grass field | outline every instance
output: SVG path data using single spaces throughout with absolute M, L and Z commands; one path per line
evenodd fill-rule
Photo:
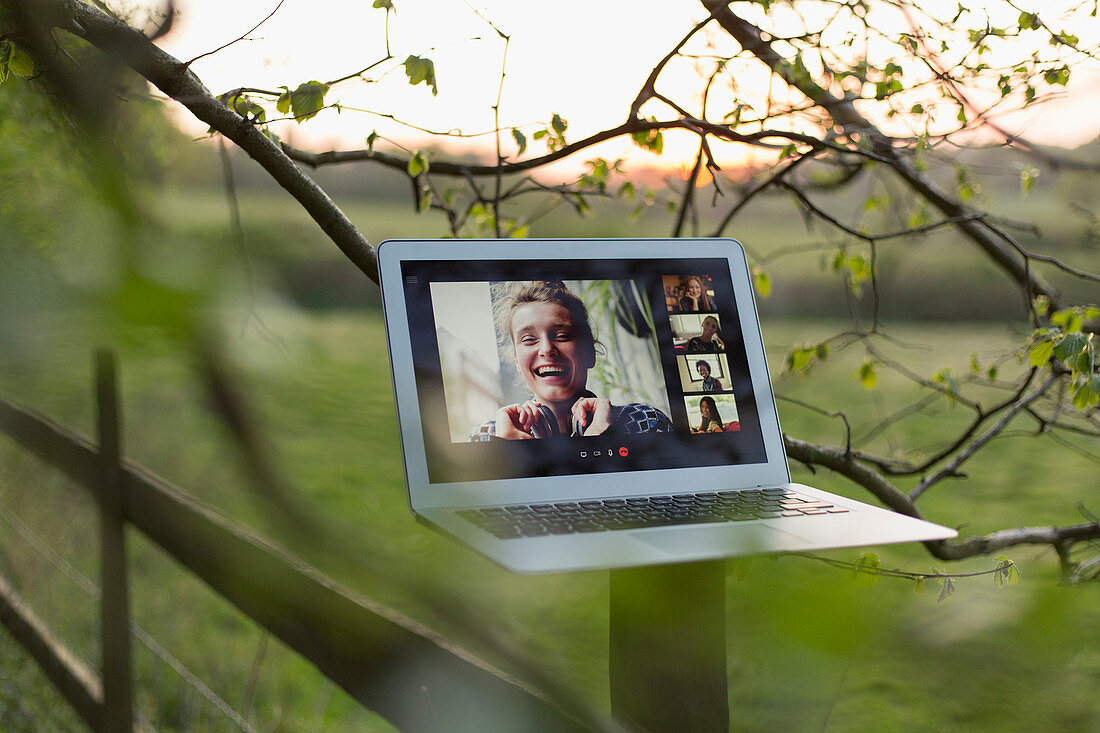
M 882 241 L 875 251 L 883 313 L 899 320 L 1001 320 L 1020 317 L 1024 308 L 1006 276 L 959 234 L 943 230 L 910 239 Z M 752 264 L 761 266 L 771 277 L 774 296 L 760 304 L 763 313 L 776 317 L 846 317 L 848 310 L 845 285 L 831 265 L 842 243 L 849 253 L 870 257 L 869 247 L 816 224 L 809 226 L 790 197 L 771 195 L 755 199 L 723 232 L 745 243 Z M 376 302 L 373 290 L 300 208 L 283 191 L 248 189 L 239 194 L 245 243 L 258 277 L 306 306 L 357 305 Z M 1100 251 L 1085 233 L 1089 223 L 1072 207 L 1079 202 L 1091 207 L 1095 196 L 1087 186 L 1073 193 L 1042 187 L 1029 196 L 1002 191 L 992 200 L 983 202 L 1003 220 L 1034 222 L 1035 230 L 1007 229 L 1029 250 L 1058 257 L 1076 267 L 1094 271 L 1100 264 Z M 173 246 L 192 256 L 211 249 L 223 258 L 222 266 L 240 267 L 224 194 L 215 186 L 206 189 L 175 187 L 156 192 L 157 218 L 174 232 Z M 675 221 L 664 206 L 655 204 L 635 217 L 632 203 L 595 201 L 590 215 L 581 216 L 565 205 L 531 224 L 532 237 L 668 237 Z M 374 244 L 389 238 L 441 237 L 448 234 L 444 217 L 436 211 L 417 215 L 404 199 L 336 198 L 350 219 Z M 851 193 L 818 201 L 850 224 L 877 232 L 894 231 L 905 226 L 895 213 L 863 210 L 862 200 Z M 1095 301 L 1095 283 L 1068 277 L 1039 262 L 1033 267 L 1073 297 Z M 698 236 L 710 236 L 730 203 L 720 199 L 717 206 L 701 213 Z M 466 235 L 492 236 L 472 229 Z M 864 294 L 871 293 L 870 283 L 863 284 Z
M 471 607 L 476 620 L 519 645 L 534 660 L 601 705 L 607 705 L 607 574 L 596 572 L 538 577 L 516 577 L 413 523 L 406 507 L 383 335 L 377 315 L 367 312 L 320 315 L 273 307 L 259 312 L 272 335 L 232 328 L 225 345 L 271 447 L 271 455 L 326 529 L 322 540 L 292 536 L 271 512 L 264 492 L 249 488 L 222 427 L 212 418 L 185 353 L 156 334 L 133 332 L 120 350 L 127 455 L 239 520 L 267 531 L 346 584 L 451 634 L 466 620 L 447 608 Z M 1055 559 L 1047 549 L 1010 550 L 1024 577 L 1020 585 L 997 588 L 989 576 L 959 581 L 957 594 L 938 604 L 936 587 L 916 596 L 912 582 L 886 579 L 865 589 L 848 574 L 807 557 L 761 559 L 731 564 L 728 588 L 729 679 L 736 730 L 1095 730 L 1100 727 L 1099 586 L 1060 587 Z M 135 621 L 233 709 L 261 730 L 369 730 L 381 725 L 307 665 L 260 631 L 136 534 L 131 534 Z M 94 605 L 72 577 L 95 577 L 95 521 L 84 496 L 5 444 L 0 469 L 0 501 L 26 528 L 1 525 L 3 569 L 84 659 L 96 659 Z M 930 519 L 973 533 L 1020 525 L 1079 521 L 1076 503 L 1096 494 L 1096 465 L 1077 455 L 1057 453 L 1049 442 L 1017 436 L 996 442 L 970 469 L 971 478 L 935 489 L 924 506 Z M 0 390 L 89 435 L 92 431 L 90 350 L 105 334 L 72 319 L 40 316 L 17 349 L 0 356 Z M 810 380 L 777 374 L 790 344 L 816 340 L 839 324 L 804 320 L 767 323 L 765 329 L 778 392 L 846 411 L 856 430 L 911 398 L 909 387 L 885 374 L 870 394 L 853 377 L 862 354 L 837 354 Z M 141 712 L 159 730 L 233 730 L 231 719 L 145 646 L 137 644 Z M 947 327 L 901 326 L 894 329 L 912 369 L 928 375 L 944 365 L 964 373 L 971 351 L 988 358 L 1015 341 L 985 324 Z M 78 728 L 20 662 L 22 655 L 4 640 L 2 719 L 11 729 Z M 933 445 L 951 409 L 944 401 L 914 427 L 870 441 L 877 451 Z M 780 405 L 784 430 L 797 437 L 839 444 L 844 438 L 839 425 L 787 402 Z M 884 565 L 925 572 L 935 563 L 919 545 L 876 549 Z M 796 471 L 798 479 L 859 498 L 868 496 L 830 475 Z M 51 562 L 27 537 L 42 536 L 65 560 Z M 950 567 L 954 573 L 989 569 L 992 559 L 979 558 Z M 493 660 L 494 652 L 466 634 L 459 640 Z M 857 551 L 836 551 L 828 556 L 853 561 Z

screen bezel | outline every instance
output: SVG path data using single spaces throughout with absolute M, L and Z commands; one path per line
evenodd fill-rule
M 401 440 L 411 507 L 461 506 L 508 501 L 571 500 L 600 494 L 608 496 L 652 493 L 669 490 L 669 486 L 709 488 L 773 485 L 790 482 L 761 336 L 749 271 L 742 246 L 734 239 L 652 239 L 648 240 L 562 239 L 558 240 L 387 240 L 378 247 L 379 270 Z M 443 261 L 588 260 L 670 260 L 670 267 L 680 259 L 719 259 L 727 261 L 737 310 L 765 456 L 764 462 L 750 464 L 629 470 L 625 471 L 432 483 L 430 479 L 411 338 L 402 269 L 403 262 Z M 599 491 L 593 489 L 593 477 L 598 477 Z M 683 251 L 682 258 L 671 255 Z

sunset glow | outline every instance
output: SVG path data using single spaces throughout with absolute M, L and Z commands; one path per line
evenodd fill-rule
M 492 160 L 494 149 L 494 108 L 499 90 L 502 152 L 516 158 L 517 148 L 508 128 L 517 127 L 528 136 L 527 157 L 544 149 L 530 137 L 557 113 L 569 122 L 567 137 L 572 141 L 622 122 L 636 93 L 655 64 L 706 14 L 698 0 L 670 0 L 640 12 L 636 2 L 561 2 L 550 6 L 494 0 L 473 5 L 449 0 L 397 0 L 389 24 L 392 59 L 384 62 L 386 13 L 365 0 L 285 0 L 275 13 L 247 38 L 195 61 L 192 68 L 216 94 L 238 87 L 275 90 L 311 80 L 330 81 L 383 61 L 366 75 L 335 86 L 326 101 L 339 101 L 342 111 L 326 110 L 305 124 L 283 121 L 272 126 L 285 140 L 313 150 L 365 147 L 366 137 L 376 130 L 383 140 L 412 149 L 431 145 Z M 278 0 L 223 3 L 212 0 L 178 0 L 179 19 L 160 45 L 180 59 L 191 59 L 235 40 L 273 11 Z M 1096 135 L 1094 111 L 1100 87 L 1100 70 L 1082 69 L 1061 99 L 1011 115 L 1001 123 L 1040 142 L 1076 146 Z M 684 49 L 698 58 L 676 59 L 662 74 L 658 88 L 694 114 L 700 114 L 702 81 L 715 67 L 711 55 L 732 55 L 738 47 L 726 34 L 711 25 Z M 718 121 L 740 101 L 760 109 L 770 95 L 782 104 L 784 93 L 759 64 L 747 63 L 727 70 L 711 88 L 707 112 Z M 698 151 L 698 139 L 688 132 L 667 133 L 664 155 L 659 158 L 621 139 L 586 152 L 565 167 L 578 168 L 592 156 L 629 157 L 632 166 L 690 167 Z M 410 86 L 400 63 L 410 54 L 433 60 L 439 85 L 436 97 L 425 84 Z M 775 155 L 741 145 L 716 143 L 713 151 L 722 168 L 734 168 Z M 798 28 L 792 10 L 776 4 L 766 21 Z M 881 22 L 886 37 L 905 28 L 905 19 L 896 13 Z M 911 134 L 912 123 L 880 121 L 892 134 Z M 181 112 L 178 124 L 200 136 L 205 128 Z M 653 100 L 641 112 L 666 117 L 673 112 Z M 506 45 L 496 30 L 510 36 L 503 85 L 501 75 Z M 415 128 L 452 133 L 447 139 L 427 134 Z M 751 13 L 759 8 L 740 7 L 739 12 Z

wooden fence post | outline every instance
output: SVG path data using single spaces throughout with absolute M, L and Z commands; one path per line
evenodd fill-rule
M 610 570 L 610 644 L 609 669 L 612 712 L 619 721 L 655 733 L 666 731 L 726 732 L 729 728 L 725 619 L 725 564 L 724 560 L 672 565 Z
M 101 624 L 103 703 L 101 730 L 107 733 L 132 732 L 133 707 L 130 617 L 121 484 L 121 437 L 116 364 L 113 353 L 100 348 L 95 355 L 95 373 L 98 417 L 99 471 L 99 499 L 101 546 Z

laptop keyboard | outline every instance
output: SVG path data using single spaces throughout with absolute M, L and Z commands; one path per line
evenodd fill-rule
M 552 503 L 521 504 L 458 510 L 457 514 L 501 539 L 617 530 L 688 524 L 737 522 L 776 518 L 845 513 L 850 510 L 787 489 L 770 488 L 733 491 L 702 492 L 659 496 Z

